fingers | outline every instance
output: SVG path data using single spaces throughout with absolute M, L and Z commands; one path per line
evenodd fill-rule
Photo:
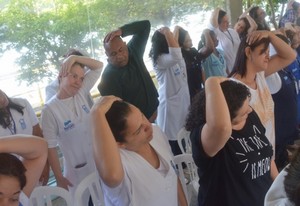
M 104 43 L 107 43 L 113 39 L 118 36 L 120 37 L 122 34 L 122 33 L 121 29 L 117 29 L 117 30 L 111 32 L 106 35 L 104 39 Z
M 121 101 L 122 99 L 118 97 L 111 95 L 109 96 L 104 96 L 100 97 L 100 99 L 96 102 L 95 103 L 92 109 L 92 114 L 95 115 L 102 114 L 106 114 L 107 111 L 111 108 L 112 104 L 116 101 Z
M 258 41 L 264 38 L 268 38 L 269 35 L 267 31 L 255 31 L 251 33 L 250 33 L 247 38 L 246 42 L 250 45 L 257 41 Z

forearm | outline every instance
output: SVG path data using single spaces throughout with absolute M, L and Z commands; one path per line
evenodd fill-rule
M 218 8 L 217 8 L 212 12 L 210 20 L 210 24 L 215 28 L 218 28 L 219 27 L 218 22 L 218 18 L 220 9 Z
M 221 81 L 220 78 L 216 77 L 211 77 L 213 78 L 208 78 L 205 83 L 206 97 L 206 118 L 207 124 L 211 125 L 216 128 L 226 128 L 231 127 L 231 121 L 228 107 L 223 93 L 220 85 Z
M 39 137 L 27 135 L 12 135 L 14 136 L 2 137 L 0 140 L 0 152 L 3 153 L 14 153 L 24 158 L 29 160 L 37 158 L 43 154 L 44 154 L 47 149 L 47 142 L 43 139 Z M 24 145 L 28 145 L 29 146 L 24 146 Z
M 165 37 L 169 47 L 175 48 L 179 48 L 179 46 L 178 42 L 175 38 L 172 32 L 170 31 L 169 31 L 165 33 Z
M 150 22 L 148 20 L 144 20 L 142 21 L 138 21 L 123 25 L 120 29 L 122 32 L 122 37 L 126 37 L 127 36 L 136 34 L 141 33 L 148 33 L 149 35 L 150 29 Z M 148 38 L 148 35 L 147 36 Z
M 179 178 L 177 178 L 177 183 L 178 181 L 177 185 L 178 193 L 178 202 L 179 204 L 177 205 L 182 206 L 186 206 L 188 205 L 187 201 L 187 197 L 185 196 L 181 182 Z
M 87 67 L 92 70 L 100 69 L 103 68 L 103 63 L 100 61 L 84 56 L 76 56 L 76 60 L 75 60 L 76 62 L 81 64 Z
M 60 164 L 58 155 L 57 150 L 56 148 L 49 148 L 48 151 L 48 160 L 51 168 L 53 172 L 56 179 L 57 180 L 63 177 L 63 176 Z
M 99 173 L 105 184 L 111 187 L 114 187 L 120 184 L 123 179 L 124 175 L 121 159 L 118 146 L 116 142 L 106 119 L 105 114 L 98 111 L 92 114 L 93 134 L 94 157 L 97 169 Z
M 278 56 L 283 59 L 290 59 L 291 61 L 296 58 L 296 54 L 294 50 L 287 44 L 284 41 L 277 37 L 276 36 L 273 32 L 269 32 L 269 35 L 270 41 L 277 53 L 277 57 Z
M 278 175 L 278 170 L 274 160 L 273 158 L 271 161 L 271 170 L 270 174 L 271 172 L 271 177 L 274 182 L 275 179 Z

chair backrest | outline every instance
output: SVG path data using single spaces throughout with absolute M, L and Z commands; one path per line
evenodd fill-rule
M 83 197 L 87 195 L 86 194 L 90 195 L 95 206 L 104 206 L 104 200 L 102 190 L 101 188 L 99 176 L 97 172 L 93 172 L 93 173 L 84 178 L 77 187 L 74 194 L 74 202 L 76 206 L 85 206 L 87 205 L 86 198 Z
M 198 184 L 199 178 L 197 172 L 197 166 L 196 166 L 192 157 L 192 154 L 182 154 L 174 156 L 174 162 L 178 170 L 178 172 L 179 178 L 183 188 L 183 190 L 187 199 L 188 203 L 189 205 L 193 194 L 197 194 L 198 192 L 199 186 L 199 182 Z
M 190 137 L 190 132 L 188 131 L 183 127 L 178 133 L 177 136 L 177 141 L 182 153 L 187 153 L 191 154 L 192 152 Z
M 62 198 L 65 202 L 64 206 L 70 206 L 74 205 L 72 203 L 71 193 L 63 188 L 54 186 L 37 186 L 33 191 L 29 199 L 29 206 L 51 206 L 53 205 L 52 201 L 56 198 Z

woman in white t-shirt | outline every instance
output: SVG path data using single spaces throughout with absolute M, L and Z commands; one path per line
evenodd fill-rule
M 107 96 L 101 98 L 95 105 L 92 110 L 93 141 L 94 149 L 94 157 L 97 168 L 103 184 L 102 184 L 105 200 L 105 205 L 117 205 L 121 206 L 136 205 L 151 206 L 155 205 L 174 206 L 187 204 L 180 182 L 176 174 L 174 166 L 172 153 L 166 137 L 158 126 L 151 124 L 138 108 L 113 96 Z
M 12 136 L 6 136 L 0 139 L 0 205 L 11 206 L 28 206 L 28 198 L 36 185 L 43 170 L 45 163 L 47 159 L 47 144 L 45 140 L 41 138 L 32 136 L 18 135 Z M 21 161 L 14 155 L 11 154 L 15 154 L 20 156 L 24 159 Z
M 37 117 L 32 107 L 29 102 L 25 99 L 21 98 L 11 98 L 6 95 L 1 89 L 0 92 L 0 137 L 18 134 L 32 135 L 42 137 L 42 133 L 40 125 Z M 40 184 L 45 185 L 47 184 L 49 177 L 49 166 L 47 163 L 40 179 Z

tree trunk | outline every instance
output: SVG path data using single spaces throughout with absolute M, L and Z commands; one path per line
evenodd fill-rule
M 275 30 L 279 29 L 278 28 L 278 27 L 275 17 L 275 13 L 273 4 L 272 0 L 268 0 L 269 6 L 270 4 L 271 16 L 270 15 L 271 19 L 270 19 L 274 26 Z
M 237 21 L 239 17 L 243 12 L 242 5 L 242 0 L 226 0 L 226 10 L 231 21 L 231 27 L 235 26 L 234 25 Z

